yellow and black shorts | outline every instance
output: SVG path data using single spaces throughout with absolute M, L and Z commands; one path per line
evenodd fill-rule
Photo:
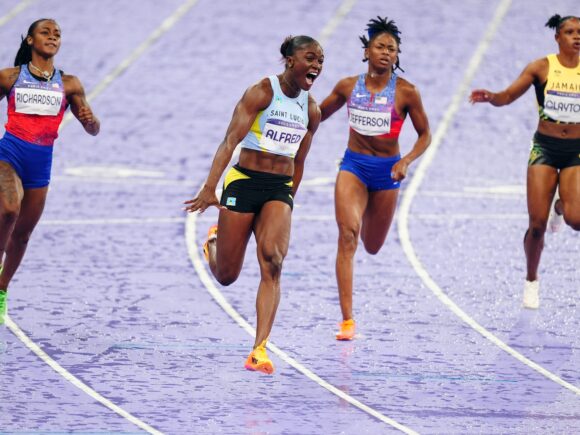
M 220 204 L 226 207 L 230 210 L 243 213 L 259 213 L 265 203 L 271 201 L 281 201 L 288 204 L 293 210 L 292 183 L 292 177 L 284 175 L 255 171 L 243 168 L 236 164 L 227 172 L 224 183 Z
M 566 168 L 580 165 L 580 139 L 562 139 L 544 135 L 536 131 L 533 139 L 528 162 L 528 166 L 539 165 L 547 165 L 561 170 Z

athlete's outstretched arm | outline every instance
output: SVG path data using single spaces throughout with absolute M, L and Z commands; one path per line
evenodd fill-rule
M 547 73 L 548 65 L 547 59 L 543 58 L 530 63 L 525 68 L 517 79 L 505 89 L 502 91 L 495 93 L 485 89 L 477 89 L 473 90 L 469 98 L 470 103 L 489 103 L 497 107 L 508 105 L 523 95 L 531 86 L 535 81 L 539 81 Z
M 94 136 L 98 134 L 100 130 L 100 120 L 94 115 L 86 97 L 84 89 L 80 81 L 77 77 L 70 75 L 63 75 L 63 81 L 67 98 L 69 102 L 72 113 L 79 120 L 86 132 Z
M 341 80 L 338 82 L 330 94 L 325 98 L 320 106 L 321 116 L 321 121 L 328 119 L 333 114 L 341 108 L 347 101 L 349 89 L 352 89 L 353 83 L 352 84 L 353 78 L 349 77 Z
M 307 132 L 302 141 L 294 159 L 294 169 L 292 191 L 293 198 L 295 196 L 302 179 L 304 170 L 304 163 L 310 148 L 313 137 L 321 121 L 321 112 L 315 100 L 309 94 L 308 111 L 309 120 Z
M 258 113 L 269 105 L 273 96 L 273 92 L 268 79 L 265 79 L 247 89 L 241 99 L 236 106 L 224 139 L 219 146 L 214 157 L 209 174 L 201 189 L 195 198 L 184 202 L 186 205 L 185 210 L 191 212 L 198 211 L 203 212 L 210 206 L 219 206 L 219 201 L 215 193 L 216 187 L 226 167 L 230 161 L 236 146 L 240 143 L 249 131 Z
M 405 101 L 407 101 L 406 108 L 415 129 L 418 135 L 418 137 L 412 149 L 395 164 L 392 169 L 392 176 L 394 180 L 401 181 L 406 177 L 409 164 L 423 154 L 431 142 L 431 134 L 428 119 L 424 109 L 419 91 L 415 86 L 408 84 L 403 89 Z

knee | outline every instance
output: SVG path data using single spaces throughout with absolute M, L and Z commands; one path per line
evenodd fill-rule
M 541 239 L 544 235 L 546 231 L 547 225 L 547 220 L 543 219 L 532 219 L 530 222 L 528 237 L 535 239 Z
M 19 245 L 27 245 L 31 237 L 32 231 L 30 230 L 24 231 L 20 231 L 16 230 L 11 234 L 11 239 L 12 243 L 15 243 Z
M 228 286 L 232 284 L 237 280 L 237 276 L 235 276 L 231 274 L 220 274 L 216 275 L 216 280 L 223 286 Z
M 20 207 L 16 204 L 5 204 L 0 213 L 0 222 L 4 225 L 13 225 L 19 217 Z
M 266 273 L 264 274 L 269 277 L 274 279 L 278 279 L 281 275 L 282 267 L 284 259 L 284 255 L 278 250 L 274 250 L 270 252 L 262 252 L 261 267 L 262 271 Z
M 564 220 L 566 224 L 576 231 L 580 231 L 580 214 L 577 213 L 573 215 L 568 215 L 564 214 Z
M 228 286 L 234 283 L 238 278 L 241 271 L 241 267 L 236 267 L 231 264 L 223 262 L 218 262 L 214 263 L 210 262 L 210 269 L 216 280 L 223 286 Z
M 232 268 L 225 268 L 221 267 L 216 270 L 212 270 L 217 281 L 223 286 L 228 286 L 234 283 L 237 279 L 240 273 L 240 270 L 236 270 Z
M 350 253 L 354 254 L 356 250 L 358 243 L 359 229 L 355 228 L 339 225 L 339 248 L 344 251 Z
M 364 241 L 364 245 L 366 252 L 370 254 L 371 255 L 376 255 L 380 250 L 382 246 L 383 245 L 379 245 L 375 242 L 371 241 Z
M 566 203 L 562 203 L 563 218 L 565 223 L 569 226 L 576 231 L 580 231 L 580 207 L 576 206 L 567 201 Z

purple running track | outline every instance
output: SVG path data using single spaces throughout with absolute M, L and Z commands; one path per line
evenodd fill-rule
M 273 356 L 277 372 L 272 378 L 244 371 L 242 365 L 253 341 L 211 298 L 188 259 L 181 202 L 193 195 L 203 180 L 235 104 L 247 86 L 267 74 L 280 72 L 278 48 L 285 35 L 305 33 L 316 37 L 337 11 L 338 2 L 216 2 L 201 0 L 91 103 L 104 127 L 96 139 L 83 133 L 77 122 L 65 127 L 57 143 L 52 187 L 45 213 L 11 289 L 9 311 L 12 319 L 57 362 L 109 400 L 166 434 L 215 433 L 389 433 L 398 431 L 336 397 Z M 343 111 L 321 125 L 308 158 L 304 184 L 297 197 L 291 245 L 283 275 L 283 296 L 271 340 L 303 365 L 358 400 L 419 433 L 572 433 L 580 431 L 580 397 L 516 360 L 462 322 L 431 293 L 404 256 L 395 224 L 383 249 L 377 256 L 357 253 L 355 307 L 360 334 L 354 342 L 338 343 L 332 337 L 340 316 L 333 270 L 337 236 L 333 212 L 333 181 L 348 131 Z M 461 104 L 412 205 L 409 226 L 412 244 L 428 273 L 455 302 L 497 337 L 556 375 L 578 387 L 580 366 L 578 351 L 578 234 L 567 228 L 562 233 L 548 237 L 542 263 L 542 307 L 537 313 L 520 309 L 524 262 L 521 241 L 527 222 L 523 185 L 528 144 L 536 123 L 532 91 L 519 101 L 504 109 Z M 375 1 L 359 0 L 324 45 L 327 61 L 312 93 L 320 101 L 341 77 L 365 71 L 358 39 L 368 19 L 380 14 L 395 18 L 403 33 L 401 61 L 405 77 L 419 87 L 435 132 L 500 1 L 417 1 L 380 8 Z M 5 65 L 11 64 L 21 34 L 38 16 L 54 16 L 64 29 L 59 67 L 80 77 L 89 92 L 184 2 L 180 1 L 104 1 L 69 4 L 52 0 L 34 3 L 0 28 L 0 53 Z M 0 433 L 143 433 L 135 425 L 99 404 L 51 370 L 3 327 L 0 331 Z M 557 49 L 544 23 L 552 13 L 573 13 L 573 0 L 557 0 L 548 4 L 515 0 L 502 22 L 470 87 L 502 88 L 517 76 L 526 63 Z M 251 243 L 240 281 L 219 291 L 253 325 L 258 269 Z M 201 241 L 217 213 L 210 211 L 198 218 L 196 241 Z M 401 142 L 404 151 L 412 144 L 413 131 L 408 121 Z

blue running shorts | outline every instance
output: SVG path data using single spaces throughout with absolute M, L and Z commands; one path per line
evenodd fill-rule
M 21 180 L 24 189 L 41 188 L 49 185 L 52 164 L 53 146 L 43 146 L 34 144 L 24 141 L 6 131 L 4 136 L 0 141 L 0 161 L 8 162 L 13 168 Z
M 378 157 L 354 152 L 347 148 L 339 169 L 343 171 L 348 171 L 356 175 L 367 188 L 369 192 L 384 190 L 398 189 L 400 186 L 400 181 L 393 180 L 391 176 L 391 171 L 394 164 L 400 160 L 400 155 L 389 157 Z

